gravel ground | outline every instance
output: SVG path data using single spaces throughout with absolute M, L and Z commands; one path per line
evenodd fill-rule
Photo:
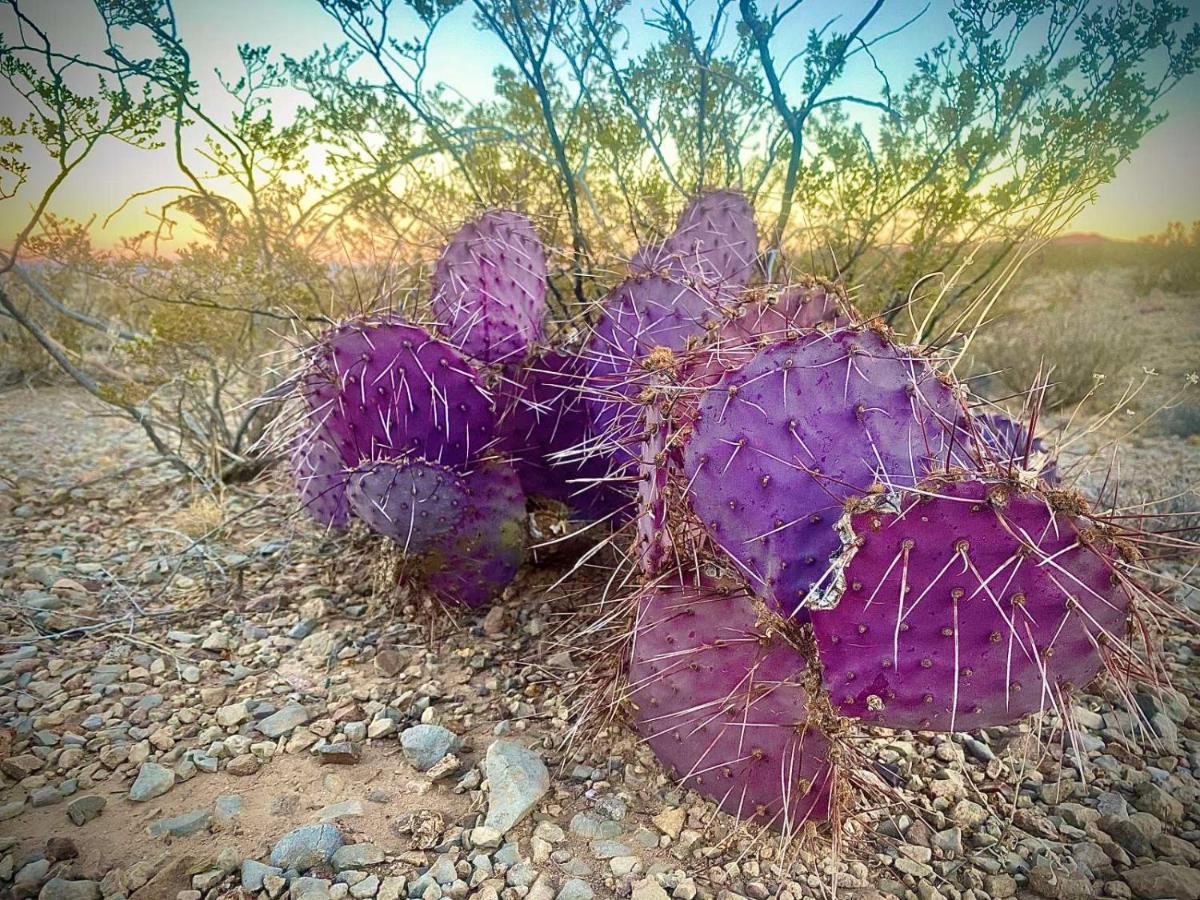
M 873 786 L 834 833 L 826 826 L 787 846 L 747 831 L 697 795 L 677 788 L 618 718 L 564 746 L 573 725 L 571 693 L 581 680 L 580 653 L 561 644 L 562 622 L 602 584 L 580 575 L 551 590 L 563 571 L 561 557 L 528 567 L 498 605 L 485 613 L 434 611 L 412 596 L 385 600 L 375 590 L 382 577 L 364 542 L 331 540 L 287 516 L 285 489 L 271 480 L 217 497 L 195 496 L 147 454 L 141 436 L 70 389 L 0 394 L 0 894 L 17 898 L 489 898 L 550 900 L 773 897 L 948 898 L 1200 898 L 1200 704 L 1200 638 L 1180 626 L 1166 636 L 1160 654 L 1173 686 L 1101 683 L 1077 698 L 1078 743 L 1067 751 L 1055 721 L 1045 722 L 1040 743 L 1027 725 L 969 736 L 873 732 L 858 743 L 875 766 L 856 775 Z M 1150 485 L 1198 464 L 1194 442 L 1146 438 L 1126 449 L 1122 464 Z M 1200 611 L 1200 597 L 1161 581 L 1169 601 Z M 1150 731 L 1126 713 L 1121 694 L 1132 695 Z M 1183 580 L 1190 572 L 1174 563 L 1164 571 Z

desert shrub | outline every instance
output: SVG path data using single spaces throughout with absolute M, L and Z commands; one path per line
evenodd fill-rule
M 1192 438 L 1200 436 L 1200 404 L 1194 403 L 1181 403 L 1166 408 L 1157 413 L 1152 421 L 1157 431 L 1162 435 L 1184 438 Z
M 1080 402 L 1090 394 L 1097 400 L 1116 399 L 1118 386 L 1134 362 L 1136 349 L 1126 337 L 1122 314 L 1102 309 L 1088 310 L 1075 303 L 1060 308 L 1013 314 L 1000 320 L 978 337 L 973 346 L 972 368 L 977 372 L 991 372 L 1007 391 L 1015 394 L 1029 390 L 1040 376 L 1049 380 L 1043 400 L 1046 408 L 1056 409 Z

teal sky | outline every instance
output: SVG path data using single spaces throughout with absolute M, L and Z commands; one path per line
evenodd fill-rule
M 1164 107 L 1169 120 L 1151 133 L 1114 181 L 1100 190 L 1098 200 L 1073 222 L 1070 229 L 1127 238 L 1161 230 L 1168 220 L 1200 220 L 1200 77 L 1195 77 L 1176 88 Z M 268 43 L 275 51 L 297 56 L 342 40 L 339 30 L 313 0 L 175 0 L 180 29 L 206 87 L 217 87 L 211 70 L 237 71 L 237 42 Z M 100 209 L 102 218 L 130 194 L 154 185 L 178 180 L 169 154 L 138 154 L 121 145 L 104 145 L 63 191 L 54 209 L 79 218 Z M 493 67 L 508 60 L 498 40 L 475 29 L 469 2 L 452 12 L 433 42 L 428 80 L 447 82 L 469 100 L 482 100 L 490 94 Z M 891 75 L 893 88 L 900 87 L 916 56 L 949 31 L 946 0 L 935 0 L 918 23 L 874 48 L 880 67 Z M 96 48 L 98 19 L 88 0 L 43 0 L 26 6 L 67 44 Z M 820 25 L 846 10 L 835 27 L 844 30 L 868 7 L 868 3 L 808 0 L 797 15 L 793 47 L 779 46 L 781 59 L 802 48 L 807 28 Z M 922 8 L 909 0 L 891 0 L 863 34 L 870 36 L 892 29 Z M 624 14 L 634 51 L 657 36 L 641 20 L 650 5 L 633 3 Z M 863 58 L 838 88 L 875 95 L 880 80 Z M 148 226 L 145 204 L 135 204 L 112 223 L 105 238 L 136 232 Z M 9 233 L 9 223 L 28 211 L 27 201 L 20 197 L 0 204 L 0 226 Z M 405 5 L 397 3 L 397 21 L 416 21 Z M 41 180 L 36 169 L 32 182 Z

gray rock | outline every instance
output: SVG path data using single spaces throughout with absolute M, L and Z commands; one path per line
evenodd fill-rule
M 1178 824 L 1182 822 L 1184 815 L 1184 807 L 1182 803 L 1162 788 L 1155 785 L 1143 785 L 1134 801 L 1133 805 L 1139 810 L 1148 813 L 1163 822 L 1170 824 Z
M 38 900 L 98 900 L 101 896 L 100 888 L 97 882 L 86 880 L 68 880 L 56 878 L 45 883 L 38 895 Z
M 330 890 L 331 884 L 328 880 L 305 877 L 301 877 L 293 880 L 290 887 L 290 900 L 330 900 L 331 896 Z
M 197 810 L 170 818 L 157 821 L 150 824 L 147 829 L 150 835 L 156 837 L 166 836 L 177 837 L 186 836 L 207 829 L 211 821 L 211 814 L 206 810 Z
M 1122 876 L 1138 900 L 1162 900 L 1167 897 L 1173 900 L 1200 900 L 1200 870 L 1188 867 L 1169 864 L 1164 862 L 1158 862 L 1123 872 Z
M 227 823 L 242 813 L 243 803 L 241 796 L 234 794 L 220 795 L 215 802 L 214 812 L 217 822 Z
M 46 786 L 30 791 L 28 799 L 30 804 L 35 808 L 40 808 L 56 804 L 62 801 L 63 797 L 56 787 L 50 786 Z
M 274 866 L 270 866 L 254 860 L 247 859 L 243 861 L 241 868 L 241 886 L 248 891 L 258 891 L 263 889 L 263 880 L 269 875 L 281 875 L 283 870 Z
M 496 740 L 489 746 L 484 763 L 485 775 L 489 783 L 488 809 L 484 825 L 505 833 L 526 816 L 549 789 L 550 779 L 545 765 L 538 755 L 522 745 L 507 740 Z
M 142 764 L 137 777 L 126 795 L 131 802 L 145 802 L 163 795 L 172 788 L 175 782 L 175 773 L 159 764 L 151 762 L 147 762 Z
M 67 808 L 67 815 L 76 826 L 81 826 L 98 817 L 106 805 L 106 798 L 96 795 L 90 795 L 77 798 L 70 803 Z
M 342 846 L 333 854 L 332 863 L 335 872 L 341 872 L 348 869 L 360 869 L 371 865 L 375 865 L 383 862 L 384 856 L 383 852 L 373 844 L 364 842 Z
M 557 894 L 555 900 L 592 900 L 594 893 L 593 889 L 585 882 L 577 878 L 570 878 L 564 882 Z
M 289 733 L 298 727 L 307 723 L 310 719 L 309 713 L 303 706 L 297 703 L 289 703 L 257 724 L 258 730 L 267 737 L 274 739 Z
M 572 819 L 569 825 L 569 829 L 572 833 L 588 839 L 609 839 L 617 837 L 621 832 L 620 824 L 610 820 L 604 820 L 589 812 L 579 812 Z
M 285 870 L 294 869 L 299 872 L 330 862 L 334 854 L 343 844 L 343 839 L 339 829 L 330 824 L 319 824 L 300 827 L 283 836 L 274 846 L 271 853 L 271 864 Z
M 595 859 L 611 859 L 620 856 L 626 856 L 631 855 L 630 849 L 621 843 L 611 840 L 599 840 L 594 843 L 592 847 L 592 852 Z
M 418 771 L 424 772 L 431 768 L 446 755 L 458 747 L 459 741 L 455 734 L 442 726 L 429 724 L 422 724 L 405 729 L 400 736 L 401 747 L 406 758 Z

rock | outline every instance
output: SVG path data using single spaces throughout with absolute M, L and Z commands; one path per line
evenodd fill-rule
M 145 802 L 163 795 L 173 787 L 176 777 L 174 772 L 157 763 L 147 762 L 142 764 L 137 777 L 129 790 L 127 797 L 131 802 Z
M 632 900 L 669 900 L 669 896 L 657 880 L 650 876 L 635 883 L 633 887 L 632 896 Z
M 370 873 L 367 877 L 351 886 L 349 892 L 351 897 L 357 900 L 364 900 L 375 897 L 380 884 L 379 877 Z
M 40 758 L 32 754 L 23 754 L 8 758 L 0 762 L 0 770 L 14 780 L 19 781 L 41 770 L 45 764 Z
M 534 830 L 534 835 L 540 839 L 550 844 L 555 844 L 565 840 L 565 833 L 560 826 L 552 822 L 545 821 L 538 824 Z
M 281 875 L 283 870 L 274 866 L 270 866 L 254 860 L 247 859 L 243 861 L 241 868 L 241 886 L 248 891 L 258 891 L 263 889 L 265 877 L 272 875 Z
M 667 807 L 651 819 L 652 823 L 661 831 L 673 840 L 678 839 L 686 819 L 686 812 L 680 807 Z
M 257 773 L 261 765 L 259 759 L 252 754 L 242 754 L 231 759 L 226 767 L 226 772 L 231 775 L 243 777 L 253 775 Z
M 1146 822 L 1131 817 L 1104 821 L 1102 825 L 1115 842 L 1133 857 L 1148 857 L 1152 855 L 1151 839 L 1156 835 L 1146 828 Z
M 241 814 L 243 806 L 242 797 L 236 794 L 220 795 L 216 800 L 214 808 L 214 814 L 216 821 L 222 824 L 228 823 Z
M 74 841 L 69 838 L 58 836 L 47 839 L 45 854 L 46 858 L 55 862 L 78 858 L 80 852 Z
M 0 821 L 6 821 L 15 817 L 21 814 L 25 807 L 25 803 L 23 799 L 22 800 L 12 801 L 6 804 L 0 805 Z
M 344 844 L 340 831 L 334 826 L 328 823 L 300 827 L 283 836 L 273 847 L 271 853 L 271 865 L 284 869 L 293 869 L 302 872 L 319 865 L 329 863 L 335 852 Z
M 406 729 L 399 735 L 404 757 L 419 771 L 424 772 L 430 769 L 446 755 L 459 747 L 459 739 L 454 733 L 439 725 L 421 724 Z
M 1138 900 L 1200 900 L 1200 871 L 1193 868 L 1175 865 L 1163 862 L 1157 862 L 1123 872 L 1122 876 Z
M 377 900 L 399 900 L 404 894 L 406 886 L 406 878 L 403 876 L 386 876 L 381 883 L 377 895 Z
M 572 818 L 568 828 L 571 832 L 587 839 L 595 839 L 616 838 L 621 832 L 621 828 L 618 823 L 600 818 L 589 812 L 581 811 Z
M 275 739 L 291 732 L 296 728 L 309 722 L 310 717 L 305 707 L 297 703 L 289 703 L 279 710 L 259 722 L 257 727 L 260 732 L 269 738 Z
M 101 895 L 99 884 L 93 881 L 85 880 L 67 880 L 59 878 L 54 878 L 44 884 L 38 896 L 38 900 L 99 900 Z
M 341 872 L 347 869 L 359 869 L 372 865 L 382 863 L 384 859 L 384 853 L 373 844 L 365 842 L 341 846 L 333 855 L 332 864 L 335 872 Z
M 360 751 L 355 745 L 348 741 L 340 741 L 322 747 L 319 752 L 320 761 L 322 765 L 351 765 L 360 761 Z
M 291 900 L 331 900 L 330 886 L 331 882 L 323 879 L 306 877 L 300 877 L 291 882 L 290 896 Z
M 146 830 L 152 836 L 159 837 L 163 836 L 182 837 L 207 829 L 211 821 L 211 814 L 206 810 L 197 810 L 151 823 Z
M 1148 813 L 1163 822 L 1170 824 L 1178 824 L 1182 822 L 1184 815 L 1184 806 L 1180 801 L 1156 785 L 1142 785 L 1132 804 L 1139 810 Z
M 505 833 L 526 816 L 549 789 L 550 779 L 545 765 L 536 753 L 519 744 L 504 740 L 496 740 L 489 746 L 484 763 L 485 776 L 489 784 L 488 808 L 484 825 Z
M 988 815 L 985 809 L 977 803 L 967 800 L 961 800 L 952 808 L 951 815 L 955 823 L 964 828 L 975 828 L 987 822 Z
M 224 728 L 235 727 L 250 718 L 250 712 L 246 701 L 241 701 L 218 708 L 215 714 L 216 723 Z
M 98 817 L 106 805 L 106 798 L 96 795 L 87 795 L 75 799 L 67 806 L 67 815 L 75 826 L 82 826 Z
M 570 878 L 564 882 L 557 894 L 555 900 L 592 900 L 594 893 L 593 889 L 585 882 L 578 878 Z
M 35 808 L 41 808 L 59 803 L 63 798 L 61 793 L 54 786 L 45 786 L 31 791 L 28 797 L 29 804 Z

